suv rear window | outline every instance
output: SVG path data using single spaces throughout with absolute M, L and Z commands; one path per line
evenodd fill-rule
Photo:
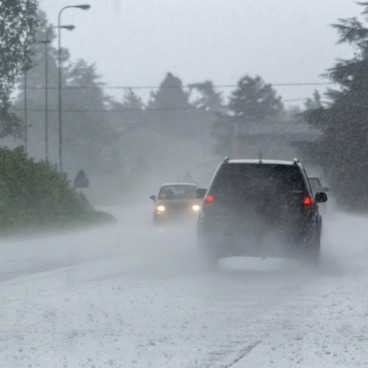
M 221 168 L 216 176 L 211 189 L 211 193 L 218 197 L 233 198 L 240 198 L 252 196 L 258 194 L 273 194 L 277 195 L 282 193 L 299 192 L 305 192 L 305 185 L 303 177 L 299 167 L 290 165 L 270 164 L 228 164 Z

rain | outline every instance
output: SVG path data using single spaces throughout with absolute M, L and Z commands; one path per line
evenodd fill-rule
M 134 367 L 138 368 L 347 367 L 368 367 L 367 239 L 368 177 L 367 119 L 368 99 L 368 4 L 349 1 L 286 0 L 279 4 L 266 0 L 205 0 L 169 1 L 97 0 L 77 1 L 55 0 L 0 0 L 0 229 L 1 367 L 111 368 Z

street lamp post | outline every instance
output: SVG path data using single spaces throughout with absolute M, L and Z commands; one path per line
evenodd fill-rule
M 46 39 L 42 41 L 39 42 L 44 45 L 44 84 L 45 82 L 44 91 L 44 126 L 44 137 L 45 143 L 44 141 L 45 149 L 45 161 L 49 163 L 49 144 L 48 140 L 49 134 L 48 109 L 48 47 L 51 41 L 50 42 L 48 31 L 47 29 L 46 38 Z
M 58 26 L 57 24 L 58 32 L 58 113 L 59 147 L 59 171 L 62 172 L 63 170 L 63 127 L 62 104 L 62 60 L 61 37 L 61 18 L 64 11 L 68 9 L 73 8 L 84 10 L 89 10 L 91 6 L 88 4 L 82 4 L 78 5 L 69 5 L 61 8 L 58 14 Z
M 49 46 L 51 42 L 50 37 L 49 39 L 50 33 L 49 35 L 50 28 L 58 28 L 56 27 L 51 27 L 46 30 L 46 39 L 38 42 L 44 45 L 44 78 L 45 82 L 44 91 L 44 139 L 45 157 L 45 161 L 49 163 L 49 130 L 48 109 L 48 81 L 49 71 L 48 73 L 49 65 Z M 69 30 L 70 31 L 74 30 L 75 27 L 72 25 L 61 25 L 60 28 Z

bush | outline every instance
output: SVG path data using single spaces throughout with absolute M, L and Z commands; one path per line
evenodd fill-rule
M 36 162 L 26 156 L 23 147 L 12 150 L 5 148 L 0 148 L 0 231 L 25 230 L 31 228 L 63 226 L 80 222 L 95 221 L 96 213 L 84 196 L 75 191 L 71 186 L 65 175 L 59 173 L 50 164 L 43 162 Z

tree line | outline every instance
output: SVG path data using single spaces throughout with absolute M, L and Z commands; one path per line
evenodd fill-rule
M 365 210 L 368 205 L 368 73 L 368 28 L 367 24 L 368 8 L 368 2 L 360 2 L 359 4 L 362 8 L 361 17 L 356 17 L 339 20 L 333 27 L 337 30 L 339 43 L 351 45 L 354 50 L 354 55 L 351 59 L 339 60 L 325 73 L 326 77 L 336 84 L 337 88 L 329 90 L 325 95 L 327 101 L 323 104 L 317 99 L 315 104 L 308 107 L 304 113 L 305 120 L 312 126 L 318 128 L 321 134 L 319 139 L 309 144 L 301 147 L 302 151 L 316 162 L 322 166 L 337 197 L 339 203 L 348 208 Z
M 133 89 L 126 89 L 124 94 L 119 98 L 108 95 L 95 65 L 83 60 L 73 61 L 68 50 L 62 49 L 63 67 L 62 79 L 63 91 L 64 149 L 64 164 L 67 171 L 72 175 L 82 168 L 96 181 L 115 182 L 116 187 L 126 188 L 150 174 L 159 177 L 162 173 L 153 166 L 165 168 L 165 172 L 174 171 L 177 178 L 190 171 L 191 162 L 205 160 L 215 152 L 221 154 L 226 151 L 227 147 L 218 131 L 218 124 L 225 124 L 227 119 L 231 119 L 232 111 L 236 112 L 238 118 L 252 111 L 254 119 L 271 119 L 283 110 L 281 99 L 273 88 L 258 76 L 254 77 L 246 76 L 240 80 L 229 101 L 215 87 L 212 81 L 207 80 L 187 85 L 177 76 L 169 72 L 164 77 L 158 88 L 151 91 L 145 102 Z M 45 103 L 44 90 L 46 86 L 44 69 L 45 61 L 44 44 L 34 41 L 30 51 L 28 77 L 28 146 L 31 156 L 40 160 L 44 159 L 44 115 Z M 34 40 L 50 40 L 47 56 L 49 68 L 48 84 L 49 148 L 50 163 L 55 164 L 57 160 L 58 137 L 57 92 L 58 79 L 57 50 L 53 45 L 55 34 L 44 13 L 38 9 Z M 24 114 L 24 90 L 21 75 L 18 81 L 19 92 L 10 109 L 21 122 Z M 25 129 L 20 125 L 10 134 L 15 134 L 20 140 L 24 139 Z M 181 165 L 172 165 L 176 160 Z

